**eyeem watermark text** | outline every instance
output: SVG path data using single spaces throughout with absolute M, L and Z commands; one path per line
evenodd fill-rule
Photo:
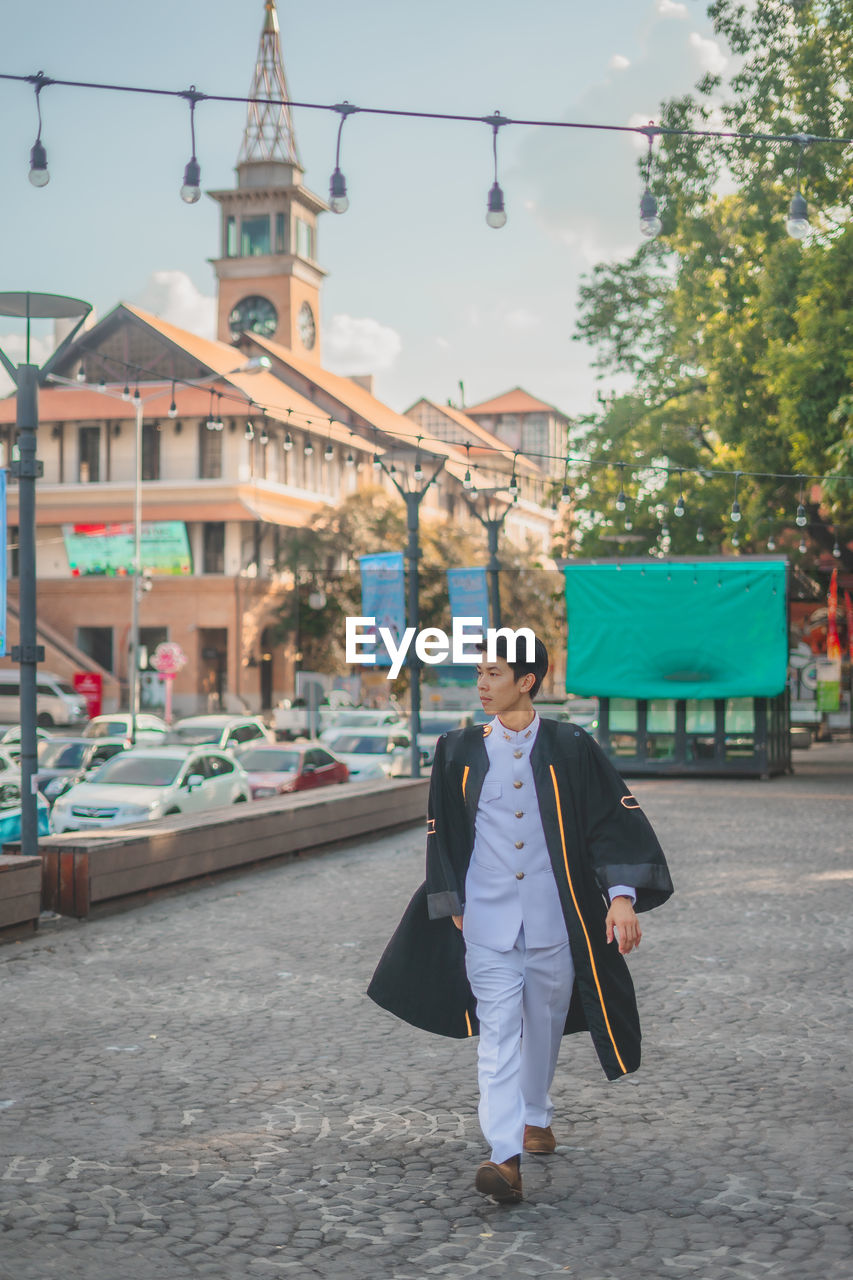
M 374 665 L 376 661 L 375 647 L 378 639 L 383 641 L 391 660 L 387 679 L 395 679 L 399 674 L 414 639 L 415 653 L 421 662 L 431 665 L 440 663 L 449 657 L 454 664 L 475 664 L 481 661 L 481 648 L 484 636 L 481 619 L 472 617 L 453 618 L 451 637 L 441 628 L 429 627 L 416 632 L 414 627 L 406 628 L 398 644 L 395 632 L 384 626 L 377 627 L 375 617 L 346 617 L 346 664 Z M 525 641 L 524 660 L 533 663 L 535 652 L 535 636 L 531 629 L 523 627 L 516 630 L 509 628 L 487 628 L 485 634 L 487 663 L 496 659 L 498 637 L 506 637 L 507 661 L 515 662 L 519 639 Z

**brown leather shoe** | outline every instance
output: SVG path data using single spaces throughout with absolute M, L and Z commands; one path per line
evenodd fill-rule
M 501 1163 L 486 1161 L 479 1166 L 475 1179 L 475 1188 L 482 1193 L 491 1196 L 499 1203 L 518 1203 L 523 1200 L 520 1156 L 516 1155 Z
M 556 1148 L 556 1140 L 551 1127 L 540 1127 L 525 1124 L 523 1142 L 524 1152 L 539 1154 L 553 1154 Z

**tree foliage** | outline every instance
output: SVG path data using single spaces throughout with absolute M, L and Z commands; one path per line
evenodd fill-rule
M 828 481 L 819 492 L 797 476 L 853 475 L 853 147 L 840 144 L 704 140 L 664 133 L 656 142 L 650 184 L 660 203 L 663 234 L 641 246 L 629 261 L 598 265 L 581 288 L 578 336 L 593 345 L 601 372 L 631 378 L 631 391 L 608 400 L 586 420 L 586 450 L 594 465 L 577 477 L 584 515 L 576 527 L 577 544 L 585 554 L 607 554 L 626 530 L 613 505 L 623 478 L 638 549 L 660 545 L 660 523 L 668 523 L 673 552 L 696 554 L 696 522 L 702 518 L 705 550 L 729 549 L 735 534 L 743 549 L 760 550 L 768 538 L 800 541 L 792 520 L 802 488 L 810 516 L 809 538 L 826 549 L 839 537 L 846 563 L 853 568 L 853 484 Z M 738 65 L 727 85 L 708 75 L 689 96 L 663 103 L 660 124 L 666 128 L 721 128 L 737 133 L 853 137 L 853 0 L 759 0 L 753 5 L 717 0 L 708 10 Z M 800 243 L 786 232 L 786 210 L 799 181 L 809 206 L 811 233 Z M 730 521 L 734 482 L 719 470 L 765 473 L 740 480 L 741 523 Z M 688 515 L 672 517 L 682 482 Z M 638 469 L 639 459 L 656 461 L 664 470 Z M 782 482 L 766 472 L 794 477 Z M 683 480 L 671 469 L 684 466 Z

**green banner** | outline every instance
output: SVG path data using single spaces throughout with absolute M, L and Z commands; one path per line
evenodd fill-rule
M 564 569 L 568 629 L 566 690 L 579 695 L 649 699 L 703 699 L 778 695 L 786 687 L 788 656 L 786 563 L 782 561 L 691 562 L 579 564 Z

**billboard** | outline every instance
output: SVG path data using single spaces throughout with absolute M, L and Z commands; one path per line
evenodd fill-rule
M 134 527 L 132 523 L 88 523 L 62 526 L 63 539 L 72 576 L 124 576 L 132 573 L 134 566 Z M 170 575 L 189 575 L 192 571 L 191 553 L 185 523 L 178 521 L 143 522 L 140 531 L 141 553 L 141 569 L 153 574 Z

